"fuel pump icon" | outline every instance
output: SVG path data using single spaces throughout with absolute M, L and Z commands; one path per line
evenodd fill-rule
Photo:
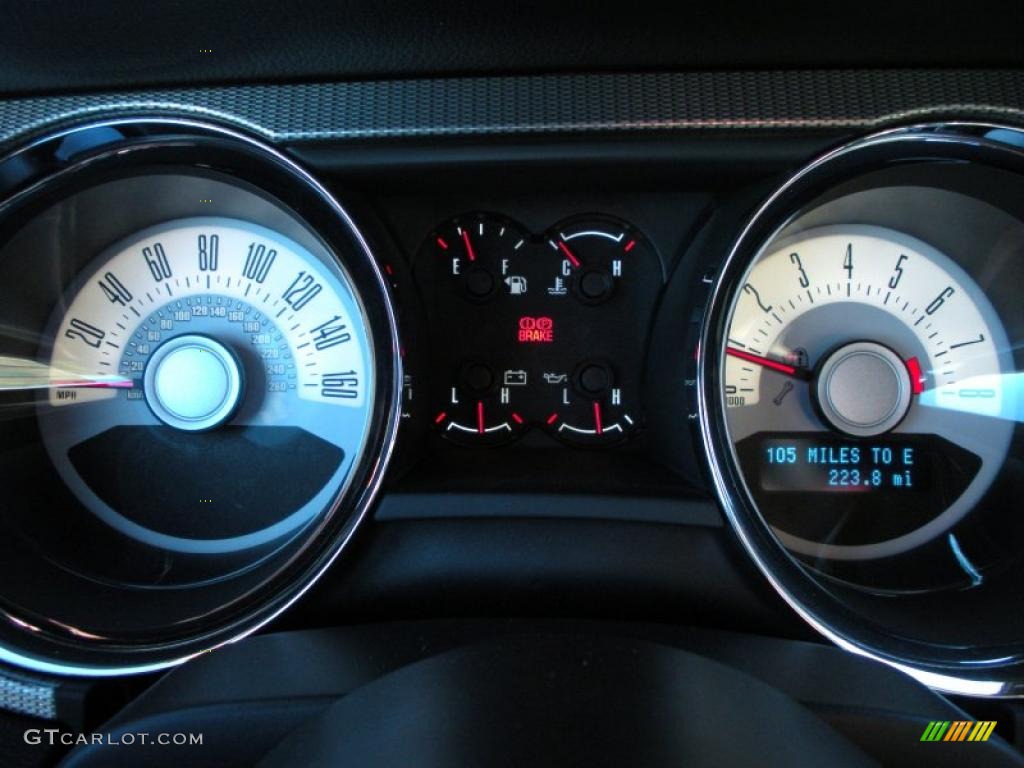
M 504 278 L 504 282 L 508 287 L 510 295 L 521 295 L 527 293 L 527 281 L 525 277 L 518 275 L 512 275 Z

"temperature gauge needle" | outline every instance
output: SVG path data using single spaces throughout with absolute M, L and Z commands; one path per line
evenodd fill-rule
M 574 267 L 579 267 L 581 264 L 580 260 L 578 259 L 563 241 L 559 240 L 558 245 L 559 248 Z
M 803 381 L 809 381 L 812 377 L 811 371 L 805 368 L 800 368 L 782 363 L 763 356 L 753 354 L 728 345 L 726 351 L 728 355 L 753 363 L 774 371 L 797 379 Z
M 595 433 L 599 435 L 603 434 L 602 414 L 600 404 L 598 401 L 594 401 L 593 406 L 593 410 L 595 425 Z

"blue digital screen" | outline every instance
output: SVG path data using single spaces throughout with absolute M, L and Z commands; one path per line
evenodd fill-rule
M 928 451 L 918 443 L 894 441 L 870 441 L 810 438 L 763 439 L 760 449 L 760 485 L 764 491 L 797 492 L 844 492 L 857 493 L 886 492 L 909 493 L 928 490 L 930 477 Z

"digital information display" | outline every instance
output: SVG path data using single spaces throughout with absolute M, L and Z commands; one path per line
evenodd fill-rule
M 771 438 L 760 441 L 760 485 L 763 490 L 771 492 L 842 492 L 859 493 L 886 492 L 910 493 L 928 491 L 930 484 L 930 452 L 917 442 L 883 441 L 859 441 L 813 438 Z

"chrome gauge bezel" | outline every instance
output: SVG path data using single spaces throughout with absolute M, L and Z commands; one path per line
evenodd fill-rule
M 400 410 L 402 374 L 397 320 L 388 283 L 368 244 L 348 212 L 319 181 L 277 149 L 234 130 L 189 119 L 127 116 L 65 128 L 37 139 L 0 159 L 0 241 L 5 242 L 27 219 L 68 196 L 118 177 L 180 173 L 211 176 L 266 197 L 303 226 L 332 255 L 349 254 L 339 266 L 356 289 L 356 297 L 369 327 L 372 362 L 376 376 L 366 444 L 330 507 L 290 545 L 282 563 L 268 578 L 187 627 L 168 627 L 147 637 L 91 639 L 41 615 L 25 615 L 0 604 L 0 660 L 39 672 L 86 676 L 104 676 L 140 673 L 166 668 L 254 632 L 280 614 L 311 586 L 349 543 L 376 498 L 394 446 Z
M 910 126 L 889 130 L 858 139 L 819 158 L 792 176 L 754 213 L 721 266 L 711 291 L 701 330 L 697 377 L 699 421 L 708 465 L 708 475 L 725 514 L 745 550 L 778 593 L 811 626 L 842 648 L 898 668 L 937 690 L 975 696 L 1011 696 L 1024 694 L 1024 658 L 1019 647 L 976 649 L 951 642 L 943 647 L 895 635 L 845 605 L 826 589 L 826 579 L 815 575 L 784 548 L 760 513 L 736 461 L 728 431 L 721 385 L 726 356 L 724 343 L 734 298 L 741 287 L 741 280 L 759 253 L 814 203 L 827 197 L 835 188 L 862 175 L 903 164 L 966 162 L 1024 174 L 1024 133 L 1013 127 L 974 123 L 947 123 Z

